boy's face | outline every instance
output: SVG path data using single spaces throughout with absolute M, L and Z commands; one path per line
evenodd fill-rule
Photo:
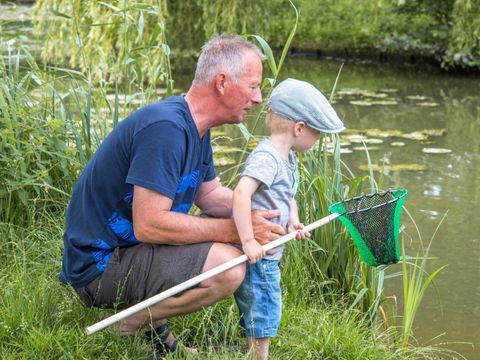
M 295 151 L 302 152 L 302 153 L 312 148 L 319 139 L 320 137 L 320 132 L 309 127 L 302 122 L 303 126 L 299 131 L 300 131 L 299 135 L 293 147 Z

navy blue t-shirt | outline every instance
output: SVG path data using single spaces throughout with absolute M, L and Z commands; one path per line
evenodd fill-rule
M 183 97 L 174 96 L 163 101 L 145 107 L 135 112 L 118 124 L 106 138 L 85 167 L 74 189 L 66 216 L 66 230 L 64 236 L 64 252 L 60 280 L 76 287 L 85 286 L 101 274 L 104 270 L 114 249 L 139 244 L 133 233 L 132 216 L 133 184 L 156 191 L 173 200 L 171 211 L 188 213 L 194 201 L 197 192 L 202 182 L 213 180 L 215 176 L 209 130 L 201 140 L 186 102 Z

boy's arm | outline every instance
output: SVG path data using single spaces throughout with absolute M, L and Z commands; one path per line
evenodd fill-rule
M 296 237 L 296 239 L 302 239 L 300 238 L 310 237 L 310 233 L 308 231 L 304 230 L 304 224 L 300 223 L 297 204 L 295 199 L 293 198 L 291 203 L 291 207 L 289 219 L 287 226 L 287 231 L 288 233 L 299 230 L 298 231 Z
M 233 193 L 233 215 L 244 253 L 246 254 L 249 259 L 250 263 L 254 263 L 264 257 L 264 251 L 262 247 L 255 238 L 252 225 L 251 210 L 251 197 L 261 183 L 257 180 L 248 176 L 242 176 Z
M 294 197 L 291 202 L 291 209 L 289 218 L 287 226 L 300 223 L 299 219 L 297 203 Z

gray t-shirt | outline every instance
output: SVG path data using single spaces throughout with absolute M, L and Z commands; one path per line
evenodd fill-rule
M 261 184 L 252 196 L 252 210 L 279 209 L 281 216 L 271 219 L 271 221 L 279 224 L 285 228 L 289 219 L 291 208 L 291 202 L 294 197 L 298 187 L 298 159 L 293 151 L 289 151 L 289 161 L 286 161 L 268 138 L 266 138 L 259 143 L 249 156 L 246 161 L 242 176 L 248 176 L 261 182 Z M 268 255 L 264 258 L 272 260 L 280 260 L 283 252 L 283 246 L 279 246 L 275 254 Z

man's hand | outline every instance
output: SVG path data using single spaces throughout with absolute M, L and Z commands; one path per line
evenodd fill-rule
M 256 210 L 252 212 L 252 223 L 254 234 L 255 239 L 262 245 L 274 240 L 285 234 L 285 230 L 280 225 L 270 222 L 268 219 L 274 218 L 280 216 L 280 210 Z

